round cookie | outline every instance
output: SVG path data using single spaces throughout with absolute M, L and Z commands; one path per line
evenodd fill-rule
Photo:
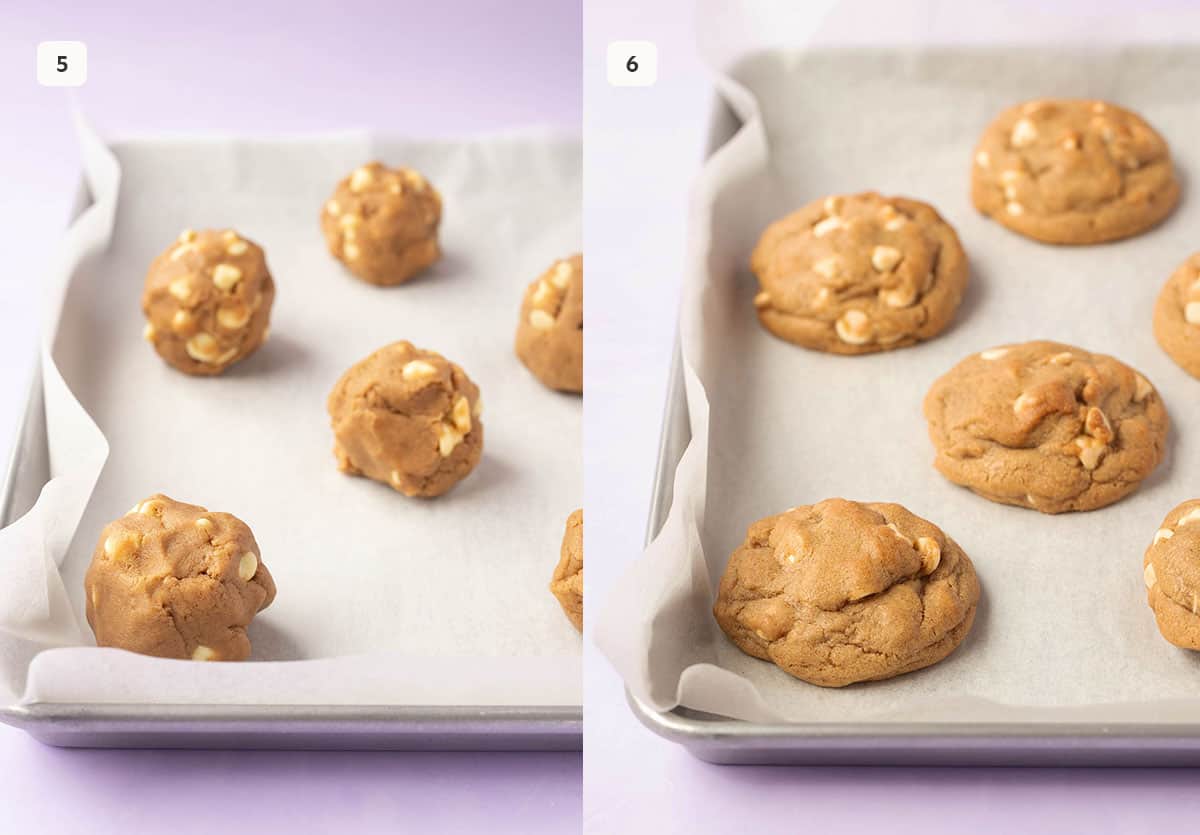
M 1178 365 L 1194 377 L 1200 378 L 1200 253 L 1196 253 L 1181 265 L 1166 282 L 1157 300 L 1153 315 L 1153 329 L 1157 342 Z
M 340 470 L 387 484 L 408 496 L 434 497 L 445 493 L 473 470 L 482 455 L 483 425 L 479 419 L 482 405 L 478 388 L 460 367 L 437 353 L 416 348 L 405 340 L 379 349 L 347 370 L 333 388 L 327 403 L 335 438 L 334 451 Z
M 325 203 L 321 215 L 321 227 L 330 252 L 355 276 L 373 285 L 388 286 L 404 283 L 434 263 L 440 256 L 438 233 L 442 210 L 441 196 L 418 171 L 406 168 L 390 169 L 376 161 L 358 168 L 338 183 L 332 197 Z
M 515 343 L 516 354 L 531 372 L 548 388 L 582 394 L 583 385 L 583 255 L 577 254 L 567 259 L 557 261 L 527 288 L 523 299 Z
M 216 375 L 257 350 L 267 338 L 275 288 L 262 248 L 231 230 L 184 231 L 175 243 L 152 262 L 147 273 L 141 305 L 147 321 L 143 334 L 166 363 L 185 373 L 196 375 Z
M 761 519 L 750 526 L 745 541 L 734 551 L 723 574 L 713 612 L 721 628 L 743 652 L 774 663 L 793 676 L 820 686 L 839 687 L 861 681 L 886 679 L 939 662 L 960 644 L 972 626 L 981 590 L 972 563 L 959 546 L 934 525 L 896 504 L 828 500 Z
M 1064 100 L 1033 100 L 1005 109 L 983 132 L 975 152 L 970 185 L 975 208 L 1013 231 L 1039 241 L 1056 244 L 1088 244 L 1130 237 L 1146 230 L 1163 220 L 1178 203 L 1179 191 L 1166 141 L 1137 114 L 1104 101 Z
M 1169 643 L 1188 649 L 1200 650 L 1200 500 L 1190 500 L 1180 504 L 1167 515 L 1144 554 L 1143 574 L 1148 604 L 1154 612 L 1159 631 Z
M 144 654 L 177 659 L 232 661 L 248 659 L 252 648 L 245 630 L 257 613 L 272 604 L 276 591 L 272 576 L 262 561 L 256 540 L 247 525 L 232 514 L 212 512 L 156 493 L 104 528 L 85 578 L 86 615 L 100 647 L 116 647 Z
M 578 631 L 582 631 L 583 625 L 583 511 L 579 508 L 568 517 L 562 542 L 559 561 L 554 570 L 550 586 L 550 591 L 558 601 L 564 613 Z
M 948 325 L 961 300 L 968 278 L 967 259 L 954 230 L 929 204 L 870 192 L 847 196 L 832 196 L 815 201 L 767 227 L 752 254 L 751 267 L 761 287 L 753 302 L 763 326 L 775 336 L 807 348 L 842 354 L 864 354 L 908 346 L 936 336 Z
M 1163 459 L 1169 420 L 1161 398 L 1145 377 L 1112 357 L 1053 342 L 1037 341 L 994 348 L 967 357 L 935 382 L 924 399 L 924 412 L 936 454 L 935 467 L 947 478 L 992 501 L 1035 509 L 1045 513 L 1091 510 L 1111 504 L 1135 490 Z

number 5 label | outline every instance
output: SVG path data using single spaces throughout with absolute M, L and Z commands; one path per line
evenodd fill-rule
M 609 43 L 607 51 L 607 79 L 612 86 L 652 86 L 657 80 L 657 46 L 651 41 L 616 41 Z
M 73 41 L 50 41 L 39 43 L 37 50 L 37 80 L 42 86 L 63 87 L 78 87 L 83 85 L 87 78 L 87 48 L 83 42 Z

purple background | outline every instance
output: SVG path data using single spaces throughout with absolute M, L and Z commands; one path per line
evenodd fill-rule
M 82 40 L 88 45 L 89 79 L 77 98 L 105 135 L 207 132 L 255 134 L 368 128 L 410 136 L 457 134 L 540 124 L 578 131 L 580 119 L 581 8 L 571 0 L 504 2 L 264 2 L 16 3 L 0 2 L 0 231 L 0 448 L 7 454 L 32 361 L 41 301 L 39 279 L 65 223 L 80 171 L 64 91 L 36 85 L 35 46 L 41 40 Z M 562 833 L 579 830 L 582 767 L 579 755 L 88 751 L 53 750 L 4 725 L 0 727 L 0 826 L 4 832 L 132 832 L 151 820 L 165 832 L 272 831 L 287 824 L 296 831 L 381 831 Z

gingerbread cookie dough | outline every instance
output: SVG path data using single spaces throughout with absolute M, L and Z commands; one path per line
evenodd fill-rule
M 1193 499 L 1180 504 L 1167 515 L 1144 554 L 1143 575 L 1149 605 L 1154 612 L 1158 628 L 1165 639 L 1174 645 L 1200 651 L 1200 500 Z
M 332 390 L 327 403 L 335 438 L 334 452 L 341 471 L 362 476 L 387 484 L 405 495 L 431 497 L 445 493 L 473 470 L 480 458 L 484 440 L 479 389 L 460 367 L 435 352 L 418 349 L 405 340 L 379 349 L 346 371 Z
M 85 580 L 86 615 L 100 647 L 115 647 L 154 656 L 205 661 L 234 661 L 248 659 L 252 648 L 245 630 L 256 614 L 272 603 L 276 590 L 271 574 L 262 562 L 256 539 L 246 524 L 232 514 L 215 512 L 155 494 L 103 529 Z
M 1163 459 L 1169 422 L 1161 397 L 1144 376 L 1112 357 L 1053 342 L 1035 341 L 989 349 L 968 357 L 936 381 L 925 396 L 924 411 L 936 453 L 935 466 L 945 477 L 991 500 L 1050 513 L 1091 510 L 1109 505 L 1134 491 Z
M 568 392 L 583 393 L 583 257 L 578 254 L 554 264 L 527 288 L 523 299 L 515 344 L 516 354 L 531 372 L 547 387 Z
M 1179 190 L 1166 141 L 1137 114 L 1104 101 L 1047 99 L 1026 102 L 1006 109 L 986 128 L 976 148 L 972 170 L 972 200 L 979 211 L 1012 230 L 1036 240 L 1056 244 L 1089 244 L 1129 237 L 1145 231 L 1167 217 L 1178 202 Z
M 861 681 L 885 679 L 932 665 L 949 655 L 962 641 L 972 626 L 981 590 L 972 563 L 959 546 L 935 525 L 894 504 L 828 500 L 761 519 L 750 526 L 745 542 L 733 552 L 720 583 L 714 614 L 721 628 L 743 652 L 774 663 L 793 676 L 821 686 L 839 687 Z
M 842 354 L 864 354 L 904 347 L 936 336 L 948 325 L 961 300 L 968 278 L 967 260 L 954 229 L 930 206 L 919 201 L 870 193 L 828 197 L 813 202 L 767 227 L 753 252 L 750 265 L 761 286 L 754 300 L 760 322 L 775 336 L 807 348 Z
M 1153 328 L 1156 339 L 1165 352 L 1182 368 L 1194 377 L 1200 378 L 1200 253 L 1196 253 L 1181 265 L 1166 282 L 1157 300 L 1153 315 Z
M 442 210 L 441 197 L 435 188 L 417 171 L 407 168 L 390 169 L 377 161 L 358 168 L 339 182 L 332 197 L 325 203 L 321 215 L 321 226 L 330 252 L 355 276 L 374 285 L 390 286 L 404 283 L 434 263 L 440 256 L 438 233 Z
M 583 511 L 579 508 L 568 516 L 560 553 L 560 559 L 554 570 L 550 586 L 550 591 L 558 601 L 564 613 L 578 631 L 582 631 L 583 623 Z
M 141 306 L 148 321 L 143 336 L 169 365 L 191 375 L 216 375 L 257 350 L 267 338 L 275 288 L 262 248 L 231 230 L 184 231 L 176 242 L 151 263 L 145 282 Z

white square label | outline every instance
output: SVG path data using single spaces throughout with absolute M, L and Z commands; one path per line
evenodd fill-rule
M 652 86 L 657 80 L 657 46 L 651 41 L 616 41 L 609 44 L 607 52 L 607 79 L 612 86 Z
M 39 43 L 37 50 L 37 80 L 42 86 L 63 87 L 78 87 L 85 84 L 87 77 L 87 47 L 82 41 L 49 41 Z

